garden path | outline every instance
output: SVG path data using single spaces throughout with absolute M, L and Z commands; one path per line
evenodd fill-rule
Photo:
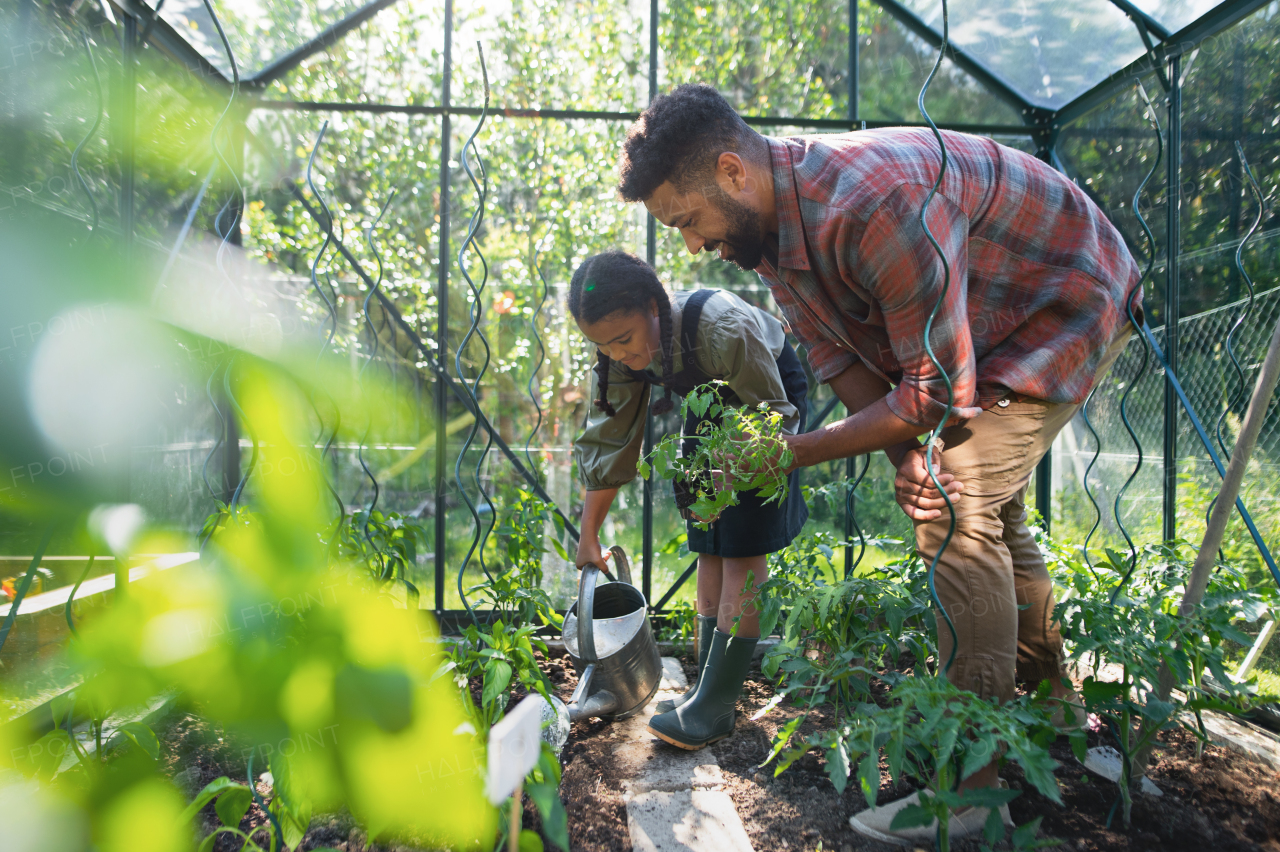
M 679 663 L 674 657 L 662 657 L 663 677 L 657 693 L 641 714 L 614 725 L 611 734 L 619 740 L 612 753 L 622 771 L 629 831 L 634 852 L 755 852 L 729 794 L 723 789 L 724 777 L 710 748 L 695 752 L 682 751 L 659 740 L 646 729 L 657 701 L 677 695 L 687 689 L 687 681 Z

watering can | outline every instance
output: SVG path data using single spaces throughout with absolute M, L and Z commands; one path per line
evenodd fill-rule
M 564 620 L 562 638 L 580 679 L 568 705 L 571 720 L 599 717 L 611 720 L 625 719 L 641 711 L 658 689 L 662 673 L 660 654 L 651 630 L 645 596 L 632 585 L 628 560 L 621 547 L 610 548 L 617 575 L 616 581 L 598 586 L 601 570 L 594 564 L 583 566 L 578 599 L 570 608 Z

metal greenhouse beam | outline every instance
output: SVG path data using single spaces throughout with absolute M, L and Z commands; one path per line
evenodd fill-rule
M 272 60 L 260 70 L 243 80 L 244 86 L 262 87 L 276 80 L 295 68 L 308 57 L 331 46 L 384 9 L 394 4 L 398 0 L 374 0 L 326 29 L 305 43 Z
M 1163 24 L 1139 8 L 1129 0 L 1110 0 L 1111 3 L 1131 18 L 1142 23 L 1149 32 L 1159 37 L 1162 42 L 1167 41 L 1171 33 Z
M 480 107 L 325 101 L 308 101 L 277 99 L 258 99 L 251 102 L 251 109 L 308 112 L 344 112 L 380 114 L 479 116 Z M 912 127 L 928 128 L 926 123 L 879 120 L 820 119 L 788 116 L 760 116 L 742 115 L 743 122 L 754 127 L 794 127 L 821 130 L 846 131 L 855 126 L 865 125 L 865 129 Z M 575 120 L 634 121 L 641 113 L 633 112 L 513 108 L 491 108 L 488 114 L 505 118 L 536 118 L 552 120 Z M 951 122 L 936 122 L 940 129 L 976 134 L 1027 136 L 1036 127 L 1026 125 Z
M 1028 124 L 1040 124 L 1051 115 L 1052 111 L 1031 102 L 1008 82 L 993 72 L 964 50 L 952 44 L 947 44 L 947 56 L 959 67 L 998 96 L 1016 108 Z M 941 49 L 943 37 L 923 20 L 896 0 L 872 0 L 894 18 L 935 49 Z
M 1053 116 L 1054 125 L 1063 126 L 1095 109 L 1132 84 L 1135 79 L 1153 73 L 1169 59 L 1190 52 L 1204 40 L 1221 32 L 1268 4 L 1269 0 L 1228 0 L 1182 29 L 1173 33 L 1155 48 L 1155 59 L 1148 53 L 1108 77 L 1058 110 Z
M 124 16 L 142 23 L 147 42 L 182 65 L 193 74 L 201 78 L 213 81 L 224 86 L 230 86 L 228 78 L 190 43 L 174 30 L 171 25 L 159 16 L 158 12 L 139 0 L 110 0 L 111 4 Z

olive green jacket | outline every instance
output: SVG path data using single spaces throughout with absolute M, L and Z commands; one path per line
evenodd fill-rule
M 798 410 L 787 399 L 776 361 L 785 343 L 785 332 L 778 319 L 723 289 L 705 301 L 696 336 L 696 365 L 711 378 L 725 381 L 731 393 L 726 399 L 729 404 L 755 406 L 762 402 L 785 417 L 784 430 L 793 435 L 799 424 Z M 598 395 L 597 380 L 593 371 L 587 417 L 573 447 L 580 478 L 588 491 L 619 487 L 635 479 L 642 446 L 646 411 L 650 398 L 650 384 L 633 378 L 622 365 L 613 362 L 610 368 L 608 398 L 617 413 L 611 418 L 592 405 Z M 683 306 L 693 291 L 672 293 L 673 371 L 683 370 L 680 334 Z M 647 369 L 661 377 L 662 371 L 660 360 L 653 361 Z

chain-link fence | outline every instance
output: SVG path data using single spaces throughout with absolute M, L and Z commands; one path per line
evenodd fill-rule
M 1103 516 L 1090 546 L 1122 546 L 1115 513 L 1116 499 L 1124 488 L 1118 515 L 1138 543 L 1160 540 L 1165 462 L 1163 451 L 1165 383 L 1162 365 L 1138 335 L 1134 336 L 1084 411 L 1063 431 L 1054 447 L 1055 532 L 1065 541 L 1082 542 L 1097 517 L 1081 484 L 1087 480 Z M 1179 320 L 1179 380 L 1224 465 L 1236 439 L 1270 336 L 1280 315 L 1280 287 Z M 1186 414 L 1179 408 L 1177 439 L 1178 492 L 1177 535 L 1195 542 L 1203 532 L 1204 517 L 1221 481 L 1209 454 Z M 1265 540 L 1274 547 L 1280 528 L 1280 500 L 1271 484 L 1280 473 L 1280 403 L 1273 399 L 1254 454 L 1243 497 Z M 1234 530 L 1227 551 L 1248 566 L 1260 564 L 1258 554 L 1242 528 Z M 1257 248 L 1266 255 L 1276 254 L 1280 231 L 1260 236 Z M 1140 446 L 1129 437 L 1120 406 L 1132 384 L 1124 409 Z M 1211 250 L 1229 258 L 1237 246 L 1228 243 Z M 1229 336 L 1241 369 L 1238 373 L 1227 348 Z M 1165 341 L 1165 328 L 1152 329 L 1156 340 Z

